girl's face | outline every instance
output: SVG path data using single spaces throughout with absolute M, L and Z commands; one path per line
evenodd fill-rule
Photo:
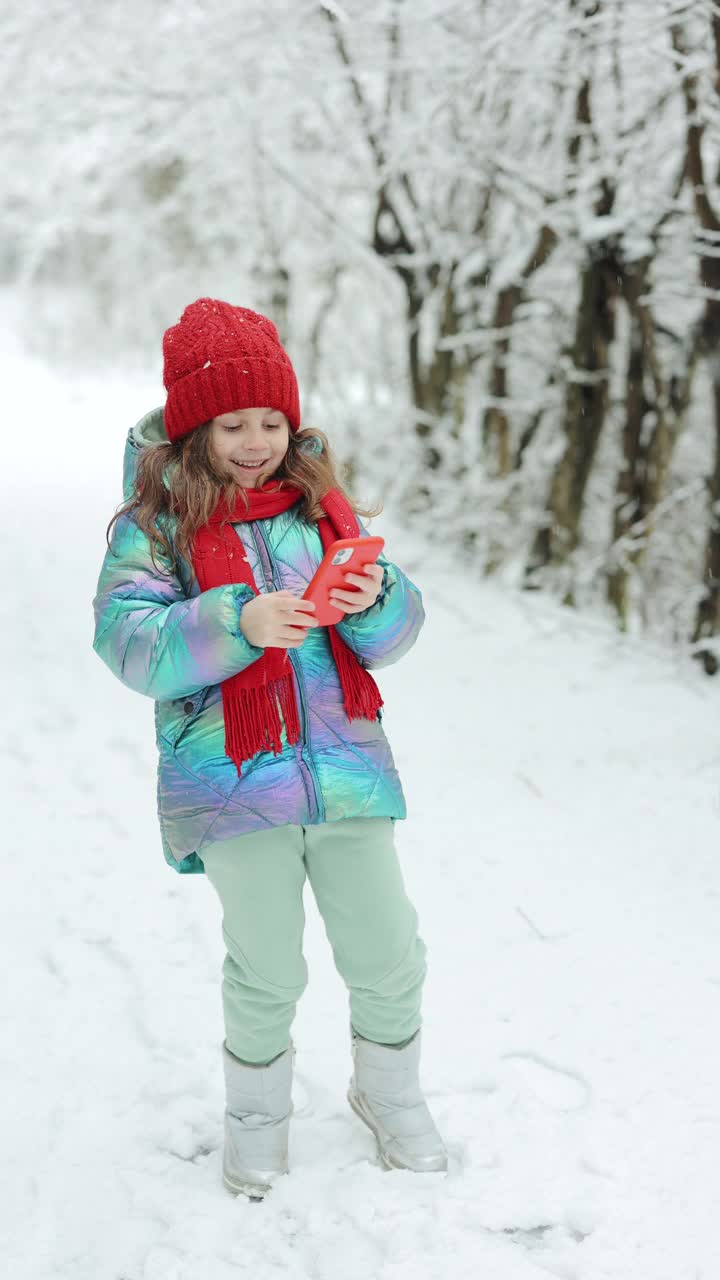
M 251 488 L 259 486 L 271 477 L 281 464 L 287 451 L 289 438 L 289 424 L 287 418 L 279 411 L 267 408 L 251 408 L 225 413 L 211 420 L 210 448 L 216 464 L 241 486 Z

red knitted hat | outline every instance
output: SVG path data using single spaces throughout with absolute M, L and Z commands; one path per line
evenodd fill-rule
M 163 416 L 169 441 L 175 441 L 216 416 L 243 408 L 266 407 L 284 412 L 294 432 L 301 425 L 298 385 L 290 359 L 281 344 L 277 329 L 270 319 L 253 311 L 210 298 L 201 298 L 185 309 L 179 322 L 166 331 L 163 338 L 164 384 L 168 394 Z

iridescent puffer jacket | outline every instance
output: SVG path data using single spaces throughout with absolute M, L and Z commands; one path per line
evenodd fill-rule
M 243 605 L 255 597 L 245 584 L 232 584 L 200 593 L 189 562 L 181 561 L 179 574 L 160 574 L 152 562 L 148 539 L 131 518 L 122 517 L 116 524 L 102 567 L 95 602 L 95 650 L 116 676 L 133 689 L 156 700 L 155 722 L 158 751 L 158 807 L 165 860 L 179 872 L 203 872 L 202 849 L 209 843 L 267 827 L 288 824 L 307 825 L 361 816 L 406 817 L 402 787 L 380 719 L 348 721 L 326 627 L 310 628 L 302 647 L 288 651 L 294 670 L 301 726 L 301 740 L 289 746 L 284 729 L 282 753 L 260 752 L 238 772 L 224 750 L 224 722 L 220 683 L 262 656 L 264 650 L 249 643 L 238 626 Z M 412 647 L 425 617 L 419 590 L 395 565 L 380 557 L 385 570 L 379 599 L 368 609 L 337 624 L 339 632 L 364 666 L 373 669 L 395 662 Z M 298 504 L 276 517 L 237 525 L 259 591 L 287 589 L 300 596 L 323 557 L 317 526 L 300 518 Z M 166 439 L 161 408 L 150 413 L 130 432 L 125 453 L 124 496 L 131 494 L 140 449 Z

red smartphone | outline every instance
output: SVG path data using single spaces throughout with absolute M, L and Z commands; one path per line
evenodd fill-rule
M 346 615 L 329 601 L 328 597 L 330 589 L 358 590 L 355 584 L 345 582 L 345 573 L 361 573 L 366 565 L 375 562 L 384 546 L 384 538 L 377 536 L 343 539 L 333 542 L 326 551 L 302 598 L 313 601 L 316 607 L 312 615 L 320 625 L 329 626 L 343 620 Z

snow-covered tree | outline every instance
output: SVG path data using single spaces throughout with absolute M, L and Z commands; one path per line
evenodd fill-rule
M 579 604 L 608 602 L 623 626 L 649 625 L 673 639 L 692 640 L 711 670 L 720 615 L 720 395 L 718 378 L 720 201 L 717 192 L 720 17 L 713 0 L 455 0 L 242 0 L 172 0 L 154 12 L 139 0 L 95 7 L 86 0 L 34 0 L 3 17 L 5 127 L 0 143 L 8 206 L 1 259 L 5 279 L 25 302 L 37 344 L 57 352 L 159 350 L 159 334 L 191 298 L 209 292 L 272 312 L 299 363 L 307 413 L 329 426 L 362 486 L 387 488 L 411 519 L 433 515 L 447 542 L 479 572 L 501 571 L 516 583 L 553 590 Z

